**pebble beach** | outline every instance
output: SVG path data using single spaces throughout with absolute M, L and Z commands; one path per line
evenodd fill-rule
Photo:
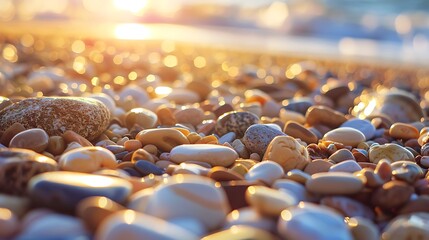
M 151 40 L 140 44 L 98 39 L 14 34 L 0 40 L 0 239 L 178 239 L 196 239 L 213 240 L 224 239 L 353 240 L 429 239 L 429 173 L 429 122 L 427 116 L 429 112 L 429 71 L 423 68 L 349 61 L 340 61 L 240 51 L 168 41 Z

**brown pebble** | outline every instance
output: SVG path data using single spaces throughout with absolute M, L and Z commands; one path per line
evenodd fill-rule
M 403 123 L 395 123 L 390 127 L 389 131 L 389 135 L 394 138 L 399 139 L 403 139 L 407 140 L 408 139 L 415 139 L 419 138 L 420 135 L 418 129 L 413 126 L 414 125 Z
M 305 167 L 304 172 L 310 175 L 312 175 L 316 173 L 324 172 L 328 172 L 331 166 L 335 165 L 327 161 L 321 159 L 317 159 L 312 161 Z
M 227 181 L 240 180 L 244 180 L 244 177 L 235 172 L 228 169 L 224 167 L 218 166 L 211 168 L 209 172 L 208 173 L 208 177 L 209 177 L 216 181 Z
M 227 112 L 233 111 L 235 109 L 229 104 L 225 104 L 221 105 L 213 109 L 213 113 L 218 117 L 222 115 Z
M 389 161 L 383 159 L 378 162 L 374 172 L 378 175 L 379 175 L 382 180 L 386 182 L 390 181 L 392 177 L 392 169 L 391 165 Z
M 9 144 L 10 149 L 11 148 L 20 148 L 29 149 L 39 153 L 43 152 L 48 146 L 49 138 L 48 134 L 42 129 L 38 128 L 31 128 L 33 129 L 28 129 L 17 134 L 12 138 Z
M 416 199 L 410 201 L 404 206 L 400 209 L 399 214 L 408 214 L 416 212 L 429 212 L 429 196 L 425 195 L 421 195 Z
M 245 198 L 245 194 L 247 190 L 248 187 L 256 185 L 261 185 L 261 183 L 257 182 L 249 182 L 244 180 L 240 180 L 238 181 L 229 181 L 221 182 L 221 185 L 226 194 L 231 210 L 239 209 L 245 207 L 249 206 Z
M 393 210 L 397 208 L 401 207 L 409 201 L 411 196 L 414 192 L 414 188 L 406 183 L 401 181 L 394 180 L 386 183 L 374 191 L 371 201 L 373 205 L 381 208 L 387 210 Z
M 179 110 L 174 113 L 174 117 L 175 117 L 178 123 L 186 123 L 196 126 L 202 122 L 204 118 L 204 113 L 201 109 L 197 108 L 187 108 L 185 109 Z
M 5 130 L 1 136 L 0 141 L 0 143 L 6 146 L 9 146 L 10 140 L 17 134 L 21 132 L 26 130 L 24 126 L 20 123 L 15 123 L 13 124 Z
M 338 127 L 347 120 L 343 114 L 328 107 L 324 106 L 312 106 L 307 110 L 306 115 L 306 121 L 310 126 L 314 126 L 320 124 L 322 124 L 328 126 L 332 128 L 336 128 Z
M 170 126 L 174 126 L 177 122 L 171 109 L 165 106 L 160 106 L 156 111 L 156 113 L 158 117 L 158 121 L 159 121 L 161 125 Z
M 55 156 L 59 155 L 63 153 L 66 147 L 66 144 L 64 139 L 60 136 L 50 136 L 49 139 L 48 144 L 47 151 Z
M 82 136 L 71 130 L 66 130 L 62 135 L 63 138 L 67 144 L 71 143 L 72 142 L 76 142 L 80 144 L 81 146 L 85 147 L 89 146 L 93 146 L 94 145 Z
M 297 122 L 293 121 L 288 121 L 285 125 L 283 129 L 283 132 L 292 137 L 300 139 L 308 144 L 313 143 L 317 143 L 318 139 L 316 135 L 301 124 Z
M 132 140 L 128 140 L 124 142 L 124 146 L 127 151 L 134 151 L 140 148 L 142 148 L 142 145 L 140 141 L 133 139 Z

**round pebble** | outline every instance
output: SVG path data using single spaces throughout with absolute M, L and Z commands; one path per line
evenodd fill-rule
M 48 134 L 42 129 L 38 128 L 33 128 L 21 132 L 14 136 L 11 140 L 9 144 L 9 147 L 14 148 L 23 148 L 32 150 L 39 153 L 45 151 L 48 146 L 49 138 Z
M 134 108 L 127 112 L 125 118 L 125 123 L 126 127 L 130 129 L 136 124 L 145 129 L 152 128 L 155 126 L 158 120 L 158 116 L 153 112 L 147 109 L 143 108 Z
M 390 127 L 389 131 L 389 135 L 394 138 L 407 140 L 410 139 L 418 139 L 420 135 L 419 130 L 410 124 L 402 123 L 395 123 Z
M 343 114 L 330 108 L 326 106 L 311 106 L 307 111 L 305 117 L 306 117 L 306 121 L 310 126 L 314 126 L 320 124 L 325 125 L 329 127 L 334 128 L 338 127 L 342 124 L 347 120 Z
M 364 182 L 359 178 L 350 173 L 340 172 L 328 172 L 324 173 L 317 173 L 312 175 L 310 179 L 306 182 L 306 186 L 307 190 L 314 193 L 325 194 L 336 194 L 340 195 L 351 194 L 359 193 L 364 186 Z
M 217 121 L 215 128 L 216 133 L 221 136 L 229 132 L 233 132 L 236 134 L 237 138 L 241 138 L 250 126 L 259 122 L 259 117 L 254 114 L 250 112 L 242 111 L 244 112 L 231 111 L 233 112 L 228 112 L 220 116 Z
M 178 123 L 185 123 L 190 124 L 194 126 L 196 126 L 201 123 L 204 119 L 204 113 L 201 109 L 197 108 L 187 108 L 185 109 L 179 110 L 174 113 L 174 116 Z
M 284 171 L 282 167 L 282 166 L 275 162 L 271 161 L 264 161 L 254 165 L 254 166 L 250 168 L 247 174 L 245 175 L 245 179 L 248 181 L 254 181 L 259 180 L 269 185 L 273 184 L 275 180 L 279 179 L 284 176 Z
M 232 165 L 238 157 L 238 155 L 235 151 L 230 148 L 224 146 L 211 144 L 185 144 L 173 148 L 170 153 L 170 158 L 172 162 L 179 163 L 190 161 L 197 161 L 206 162 L 213 166 L 222 166 L 226 167 Z
M 283 132 L 262 124 L 254 124 L 248 128 L 243 137 L 242 141 L 248 150 L 253 153 L 257 153 L 261 156 L 264 155 L 271 141 L 277 136 L 282 136 L 286 135 Z
M 284 171 L 286 172 L 293 169 L 298 169 L 303 170 L 310 161 L 309 155 L 306 147 L 302 145 L 296 140 L 292 137 L 288 136 L 277 136 L 270 142 L 265 153 L 263 160 L 270 160 L 276 162 L 282 166 Z
M 99 136 L 108 126 L 110 119 L 110 112 L 104 104 L 97 100 L 89 98 L 69 97 L 45 97 L 41 98 L 28 98 L 12 105 L 4 109 L 0 114 L 0 131 L 3 131 L 14 123 L 19 122 L 26 128 L 40 128 L 46 131 L 48 135 L 60 135 L 67 130 L 72 130 L 87 139 L 92 140 Z
M 336 142 L 341 143 L 347 146 L 350 146 L 355 147 L 360 143 L 365 141 L 365 135 L 361 132 L 360 131 L 350 127 L 342 127 L 330 131 L 328 132 L 324 135 L 322 140 Z
M 59 165 L 62 170 L 69 171 L 90 173 L 98 170 L 102 168 L 108 168 L 113 169 L 117 166 L 115 155 L 107 149 L 100 147 L 82 147 L 75 149 L 71 150 L 63 154 L 59 159 Z

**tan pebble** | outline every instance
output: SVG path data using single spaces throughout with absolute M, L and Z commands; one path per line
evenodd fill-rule
M 312 175 L 310 179 L 306 182 L 306 186 L 307 190 L 314 193 L 327 194 L 354 194 L 360 192 L 364 186 L 364 182 L 359 178 L 350 173 L 338 172 L 329 172 L 325 173 L 317 173 Z
M 26 130 L 24 126 L 20 123 L 15 123 L 13 124 L 5 130 L 1 136 L 0 141 L 0 143 L 6 146 L 9 146 L 10 140 L 16 135 L 21 132 Z
M 379 240 L 380 238 L 380 234 L 377 226 L 371 221 L 365 218 L 361 217 L 352 217 L 354 218 L 349 218 L 346 222 L 353 236 L 353 240 Z
M 316 124 L 321 124 L 334 128 L 338 127 L 347 120 L 343 114 L 328 107 L 324 106 L 312 106 L 307 110 L 306 115 L 306 122 L 311 126 L 318 125 Z
M 330 167 L 329 172 L 346 172 L 353 173 L 361 170 L 363 168 L 354 160 L 347 160 L 340 163 L 334 165 Z
M 158 117 L 159 121 L 161 125 L 172 126 L 174 126 L 177 122 L 172 111 L 168 107 L 164 106 L 161 106 L 157 108 L 156 113 Z
M 285 123 L 289 121 L 293 121 L 302 124 L 304 124 L 306 120 L 305 121 L 305 116 L 300 113 L 293 111 L 287 110 L 283 108 L 282 108 L 279 113 L 279 117 L 281 121 Z
M 140 148 L 142 148 L 142 143 L 140 141 L 136 140 L 128 140 L 124 142 L 124 146 L 127 151 L 134 151 Z
M 329 155 L 329 159 L 334 161 L 335 163 L 339 163 L 346 160 L 355 160 L 355 159 L 351 151 L 343 148 L 343 149 L 338 150 L 335 152 L 330 156 Z
M 223 167 L 219 166 L 215 166 L 209 170 L 207 176 L 211 178 L 216 181 L 227 181 L 240 180 L 244 180 L 244 179 L 243 175 L 241 175 L 233 171 Z
M 300 139 L 308 144 L 313 143 L 317 143 L 318 139 L 316 135 L 312 132 L 299 123 L 297 122 L 292 121 L 288 121 L 285 125 L 283 131 L 286 134 L 295 138 L 299 138 Z
M 382 180 L 379 175 L 375 174 L 374 170 L 369 168 L 363 168 L 363 169 L 353 174 L 362 179 L 362 181 L 366 181 L 365 186 L 371 188 L 376 188 L 382 185 L 385 181 Z
M 89 146 L 93 146 L 91 142 L 90 142 L 86 139 L 80 135 L 71 130 L 66 130 L 62 135 L 63 138 L 66 143 L 68 144 L 72 142 L 76 142 L 80 144 L 81 146 L 85 147 Z
M 69 143 L 63 153 L 65 153 L 75 149 L 83 147 L 78 143 L 76 142 L 72 142 L 70 143 Z
M 195 142 L 195 144 L 218 144 L 218 140 L 216 136 L 212 135 L 210 135 L 208 136 L 202 137 L 202 138 Z
M 414 162 L 406 161 L 398 161 L 391 164 L 392 172 L 393 177 L 396 179 L 408 182 L 408 183 L 412 184 L 417 180 L 423 177 L 424 175 L 423 169 L 418 165 Z
M 264 155 L 263 160 L 270 160 L 279 163 L 283 168 L 285 172 L 294 169 L 304 169 L 309 162 L 310 158 L 306 147 L 302 145 L 296 140 L 292 137 L 288 136 L 277 136 L 270 142 Z
M 115 212 L 119 211 L 124 209 L 124 207 L 108 198 L 104 197 L 100 197 L 96 196 L 97 197 L 90 197 L 83 200 L 79 202 L 76 212 L 78 217 L 83 220 L 86 226 L 94 233 L 104 219 Z
M 48 134 L 42 129 L 38 128 L 33 128 L 21 132 L 15 135 L 11 140 L 9 144 L 10 149 L 11 148 L 23 148 L 32 150 L 40 153 L 44 151 L 48 146 L 49 138 Z
M 125 162 L 125 161 L 120 163 L 116 166 L 116 169 L 133 168 L 134 168 L 134 163 L 130 162 Z
M 158 155 L 158 150 L 156 146 L 152 144 L 148 144 L 148 145 L 143 146 L 143 149 L 150 153 L 154 155 Z
M 18 218 L 13 212 L 6 208 L 0 208 L 0 236 L 1 238 L 5 238 L 7 239 L 11 237 L 19 230 L 19 222 Z
M 188 128 L 182 127 L 175 127 L 172 129 L 175 129 L 179 131 L 184 135 L 186 136 L 190 134 L 191 132 Z
M 263 215 L 276 217 L 280 215 L 283 210 L 291 206 L 298 204 L 297 198 L 293 195 L 274 189 L 269 188 L 264 186 L 251 186 L 247 188 L 245 197 L 247 202 L 260 213 Z
M 304 172 L 310 175 L 312 175 L 316 173 L 324 172 L 328 172 L 330 169 L 334 164 L 331 163 L 327 161 L 321 159 L 317 159 L 312 161 L 305 167 Z
M 239 175 L 244 177 L 247 172 L 248 172 L 248 168 L 247 168 L 243 165 L 239 163 L 235 163 L 233 166 L 230 170 L 233 172 L 237 173 Z
M 188 123 L 194 126 L 196 126 L 201 123 L 204 119 L 205 115 L 204 116 L 204 111 L 198 108 L 187 108 L 185 109 L 179 110 L 174 113 L 174 115 L 178 123 Z
M 149 128 L 153 128 L 156 124 L 158 120 L 158 119 L 157 115 L 153 112 L 147 109 L 143 108 L 134 108 L 130 110 L 130 111 L 126 113 L 125 120 L 125 124 L 128 129 L 132 128 L 135 124 L 136 124 L 146 129 Z
M 311 177 L 312 176 L 306 173 L 301 170 L 297 169 L 293 169 L 293 170 L 288 171 L 284 178 L 287 179 L 292 180 L 299 183 L 304 184 L 305 184 Z
M 90 173 L 98 170 L 102 168 L 106 168 L 115 169 L 117 164 L 115 156 L 108 150 L 104 148 L 98 147 L 82 147 L 75 149 L 71 150 L 61 156 L 59 160 L 59 165 L 62 170 L 69 171 L 81 172 Z
M 398 180 L 394 180 L 386 183 L 374 191 L 372 195 L 371 202 L 373 205 L 381 208 L 387 210 L 392 210 L 396 208 L 401 207 L 409 201 L 411 196 L 414 192 L 414 188 L 406 183 Z
M 202 138 L 198 133 L 192 132 L 186 136 L 189 142 L 189 143 L 193 144 L 200 140 Z
M 133 152 L 131 159 L 131 162 L 134 163 L 140 160 L 143 160 L 148 161 L 154 163 L 155 163 L 155 161 L 153 157 L 150 153 L 143 149 L 139 149 Z
M 170 152 L 173 147 L 184 144 L 189 144 L 189 141 L 183 133 L 176 129 L 169 128 L 167 129 L 160 128 L 158 129 L 150 129 L 141 131 L 137 134 L 136 139 L 140 141 L 143 145 L 152 144 L 157 146 L 160 150 Z
M 330 131 L 325 134 L 322 140 L 336 142 L 341 143 L 347 146 L 350 146 L 355 147 L 360 143 L 365 141 L 365 135 L 361 132 L 360 131 L 353 128 L 347 127 L 342 127 Z
M 250 159 L 237 159 L 235 162 L 235 164 L 241 164 L 245 166 L 246 168 L 250 169 L 252 167 L 257 163 L 258 163 L 257 161 Z
M 48 144 L 47 151 L 54 155 L 54 156 L 59 155 L 63 153 L 66 147 L 66 144 L 64 140 L 61 136 L 50 136 L 49 139 Z
M 259 180 L 269 185 L 271 185 L 274 181 L 283 177 L 284 175 L 284 171 L 282 167 L 277 163 L 272 161 L 263 161 L 256 164 L 252 167 L 250 168 L 248 172 L 245 176 L 245 179 L 249 181 L 255 181 Z
M 418 129 L 413 126 L 414 125 L 403 123 L 395 123 L 390 127 L 389 131 L 389 135 L 394 138 L 401 139 L 406 139 L 404 140 L 411 139 L 418 139 L 420 135 Z
M 374 163 L 378 163 L 381 159 L 385 159 L 391 162 L 393 162 L 401 160 L 407 160 L 414 159 L 413 155 L 410 151 L 403 147 L 397 144 L 393 143 L 386 143 L 388 144 L 371 146 L 369 150 L 369 160 Z

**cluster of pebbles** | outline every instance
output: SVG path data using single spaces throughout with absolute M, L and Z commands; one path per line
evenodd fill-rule
M 68 53 L 66 39 L 60 47 L 47 41 L 40 48 L 40 39 L 25 37 L 2 41 L 3 57 L 0 66 L 0 154 L 0 238 L 11 239 L 261 239 L 353 239 L 357 240 L 390 239 L 429 239 L 429 203 L 429 123 L 426 119 L 427 110 L 423 83 L 413 84 L 411 71 L 380 69 L 369 66 L 330 64 L 323 62 L 299 62 L 286 58 L 203 48 L 200 53 L 166 43 L 162 49 L 124 54 L 112 46 L 103 45 L 105 50 L 97 51 L 103 43 L 77 40 L 71 43 L 74 53 Z M 72 62 L 80 57 L 87 58 L 84 72 Z M 115 77 L 114 72 L 123 74 L 129 72 L 128 79 Z M 101 56 L 114 62 L 104 62 L 94 56 Z M 177 63 L 172 65 L 170 56 L 175 56 Z M 114 53 L 122 59 L 119 64 L 115 58 Z M 83 50 L 74 45 L 83 43 Z M 420 71 L 417 78 L 425 80 Z M 133 61 L 146 58 L 151 61 Z M 154 56 L 164 60 L 154 61 Z

